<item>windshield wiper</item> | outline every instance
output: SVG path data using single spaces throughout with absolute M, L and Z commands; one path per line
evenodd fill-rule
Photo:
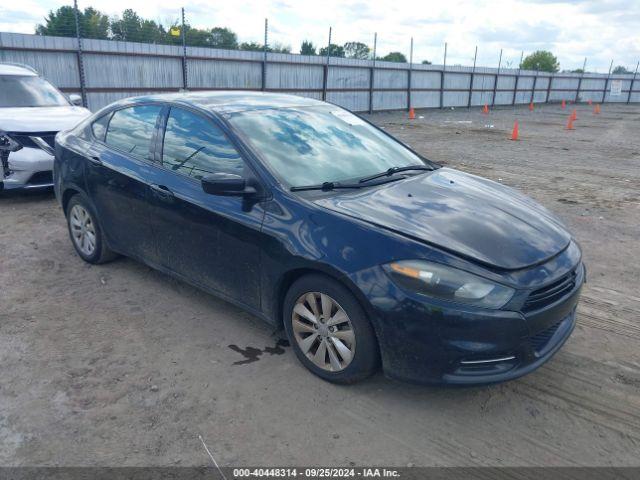
M 330 191 L 338 189 L 356 189 L 380 185 L 402 179 L 402 177 L 397 178 L 390 178 L 382 180 L 372 184 L 364 184 L 367 182 L 360 181 L 356 183 L 326 182 L 314 185 L 294 186 L 290 188 L 290 191 L 302 191 L 315 190 Z
M 361 188 L 364 186 L 356 182 L 356 184 L 350 183 L 345 184 L 338 182 L 323 182 L 325 183 L 314 185 L 294 186 L 290 188 L 290 191 L 299 191 L 316 190 L 329 191 L 337 189 L 344 189 Z
M 409 165 L 411 166 L 397 167 L 392 167 L 387 170 L 386 171 L 359 179 L 359 183 L 363 183 L 380 178 L 387 176 L 391 176 L 397 173 L 406 171 L 419 170 L 423 170 L 430 171 L 434 168 L 424 165 Z

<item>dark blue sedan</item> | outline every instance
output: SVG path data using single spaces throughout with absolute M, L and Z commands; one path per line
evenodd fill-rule
M 350 383 L 366 378 L 380 366 L 390 376 L 408 381 L 459 384 L 491 383 L 515 378 L 538 368 L 562 346 L 574 328 L 576 306 L 585 275 L 579 247 L 564 225 L 545 208 L 506 186 L 432 163 L 369 122 L 335 105 L 295 96 L 242 92 L 205 92 L 132 98 L 112 104 L 56 138 L 55 191 L 66 215 L 71 240 L 80 257 L 91 263 L 103 263 L 122 253 L 243 307 L 286 331 L 297 357 L 310 371 L 331 382 Z

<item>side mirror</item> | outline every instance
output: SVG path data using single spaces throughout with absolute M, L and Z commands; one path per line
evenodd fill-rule
M 223 196 L 248 196 L 256 193 L 255 188 L 248 186 L 246 180 L 239 175 L 223 173 L 217 173 L 208 175 L 201 180 L 203 191 L 209 194 Z
M 70 94 L 69 97 L 70 102 L 75 106 L 82 106 L 82 98 L 80 95 L 76 94 Z

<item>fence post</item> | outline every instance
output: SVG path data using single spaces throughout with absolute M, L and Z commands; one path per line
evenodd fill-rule
M 582 72 L 580 77 L 579 80 L 576 93 L 575 102 L 578 103 L 579 96 L 581 89 L 582 83 L 585 73 L 587 58 L 585 57 L 583 64 Z
M 410 49 L 409 66 L 407 82 L 407 110 L 410 110 L 412 106 L 411 90 L 412 88 L 412 76 L 413 54 L 413 37 L 411 37 Z
M 501 48 L 499 59 L 498 70 L 494 77 L 494 83 L 492 100 L 491 107 L 495 106 L 495 99 L 497 91 L 497 86 L 500 72 L 502 55 L 503 54 L 503 50 Z
M 478 48 L 476 44 L 474 56 L 473 66 L 470 78 L 469 90 L 468 103 L 468 109 L 470 109 L 472 101 L 473 86 L 475 73 L 477 56 L 477 52 Z
M 83 60 L 82 45 L 82 39 L 80 30 L 79 13 L 77 4 L 77 0 L 74 0 L 74 13 L 76 30 L 77 48 L 77 61 L 81 94 L 82 99 L 82 103 L 85 108 L 88 108 L 88 105 L 86 89 L 86 83 Z
M 329 28 L 329 33 L 327 49 L 326 60 L 323 72 L 323 82 L 322 101 L 326 101 L 328 81 L 329 67 L 330 49 L 331 45 L 332 27 Z
M 607 91 L 610 78 L 613 64 L 613 59 L 612 59 L 607 77 L 605 81 L 604 87 L 602 95 L 602 99 L 601 103 L 604 103 L 605 101 L 606 95 L 606 91 Z
M 633 90 L 634 85 L 636 77 L 638 71 L 638 67 L 640 64 L 640 62 L 638 62 L 636 66 L 636 67 L 633 78 L 632 77 L 631 83 L 629 89 L 627 101 L 626 103 L 629 104 Z
M 524 52 L 522 51 L 521 55 L 521 59 L 519 64 L 518 71 L 516 78 L 512 100 L 512 106 L 515 106 L 516 98 L 521 70 L 521 68 L 523 60 L 523 56 Z
M 553 73 L 551 73 L 548 78 L 548 84 L 546 94 L 545 103 L 548 103 L 551 91 L 552 83 L 554 76 L 553 78 Z
M 535 100 L 535 96 L 536 88 L 538 77 L 538 72 L 536 69 L 536 73 L 534 77 L 533 85 L 530 99 L 530 103 L 533 103 Z
M 444 55 L 443 68 L 441 72 L 440 91 L 440 109 L 444 109 L 444 97 L 445 75 L 446 68 L 447 50 L 447 42 L 445 42 L 444 51 Z
M 261 90 L 264 91 L 266 90 L 266 70 L 267 66 L 268 32 L 268 19 L 265 17 L 264 33 L 263 56 L 261 72 Z
M 374 83 L 375 71 L 376 59 L 377 37 L 377 32 L 375 32 L 374 35 L 373 59 L 372 67 L 370 68 L 369 91 L 369 114 L 373 113 L 373 105 Z
M 181 29 L 182 37 L 182 44 L 183 50 L 182 63 L 183 85 L 183 89 L 186 90 L 188 89 L 187 66 L 186 40 L 185 18 L 184 9 L 185 8 L 181 8 L 182 30 Z

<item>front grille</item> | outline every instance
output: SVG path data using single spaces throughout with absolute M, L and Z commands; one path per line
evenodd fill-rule
M 562 321 L 560 321 L 548 328 L 529 338 L 529 340 L 532 347 L 537 353 L 539 353 L 544 350 L 544 349 L 558 329 Z
M 561 298 L 573 289 L 575 285 L 577 273 L 577 268 L 554 282 L 531 292 L 524 304 L 523 309 L 525 311 L 529 311 L 541 308 L 552 303 Z
M 27 183 L 30 185 L 48 185 L 53 183 L 52 171 L 40 171 L 32 175 Z
M 44 132 L 22 133 L 11 133 L 10 131 L 9 136 L 15 140 L 19 143 L 24 147 L 31 148 L 41 148 L 29 137 L 39 137 L 43 139 L 51 148 L 55 148 L 55 136 L 58 132 Z

